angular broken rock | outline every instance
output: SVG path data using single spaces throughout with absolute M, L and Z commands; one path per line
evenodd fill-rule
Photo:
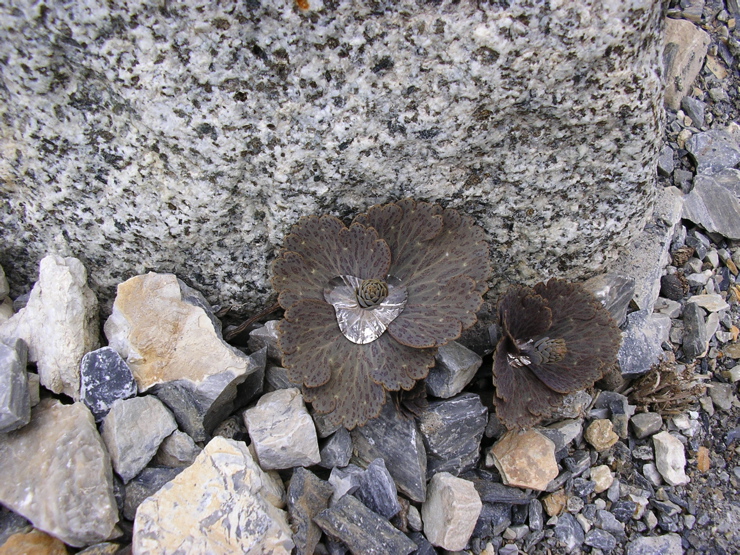
M 665 430 L 652 436 L 655 453 L 655 463 L 658 470 L 665 481 L 671 486 L 684 485 L 689 482 L 689 478 L 685 472 L 686 461 L 684 447 L 682 442 Z
M 418 430 L 414 419 L 405 417 L 395 407 L 393 402 L 386 402 L 379 416 L 369 421 L 363 426 L 355 428 L 351 433 L 354 453 L 364 464 L 368 465 L 377 458 L 382 458 L 395 482 L 398 489 L 413 501 L 423 502 L 426 497 L 426 482 L 427 458 L 421 434 Z
M 711 40 L 710 35 L 689 21 L 666 18 L 664 63 L 666 67 L 666 75 L 665 102 L 666 106 L 673 110 L 677 110 L 683 97 L 689 92 L 691 85 L 701 69 Z
M 102 437 L 110 454 L 115 471 L 126 483 L 139 473 L 156 454 L 163 440 L 178 428 L 172 413 L 154 396 L 144 396 L 114 402 L 110 411 L 103 421 Z
M 482 502 L 472 482 L 451 475 L 445 471 L 434 475 L 429 484 L 427 500 L 423 503 L 421 511 L 425 534 L 430 543 L 451 551 L 458 551 L 464 549 L 472 534 L 482 509 Z
M 348 465 L 352 454 L 352 441 L 349 431 L 342 427 L 335 432 L 324 444 L 320 451 L 321 461 L 320 466 L 329 469 L 336 467 L 344 467 Z
M 204 441 L 219 422 L 234 410 L 245 405 L 262 385 L 265 360 L 265 353 L 248 356 L 224 342 L 221 337 L 220 322 L 214 317 L 202 295 L 187 286 L 171 274 L 151 273 L 134 277 L 119 285 L 112 312 L 104 327 L 109 343 L 126 361 L 133 371 L 140 393 L 156 386 L 156 395 L 174 412 L 179 424 L 196 441 Z M 238 390 L 239 386 L 248 386 L 249 391 Z
M 730 132 L 725 129 L 718 128 L 694 134 L 686 143 L 686 149 L 697 166 L 697 174 L 714 175 L 727 168 L 734 168 L 740 161 L 740 148 Z
M 583 283 L 584 287 L 594 295 L 609 312 L 619 326 L 625 321 L 628 306 L 633 297 L 635 290 L 636 282 L 635 278 L 622 274 L 614 272 L 596 276 Z
M 11 338 L 15 337 L 23 339 L 28 344 L 28 360 L 37 363 L 41 384 L 55 393 L 64 393 L 75 400 L 79 399 L 80 384 L 79 365 L 84 354 L 97 348 L 99 331 L 98 320 L 98 303 L 94 293 L 87 285 L 87 273 L 81 262 L 74 258 L 64 258 L 51 254 L 40 261 L 39 279 L 32 289 L 27 305 L 0 326 L 0 337 Z
M 88 353 L 82 359 L 80 366 L 80 378 L 81 384 L 80 399 L 91 410 L 96 421 L 100 421 L 109 411 L 113 402 L 119 399 L 127 399 L 135 396 L 137 392 L 137 386 L 130 368 L 115 350 L 109 347 L 105 347 Z
M 315 523 L 331 538 L 335 538 L 345 543 L 352 553 L 358 553 L 378 555 L 393 554 L 404 555 L 417 550 L 417 545 L 387 521 L 369 509 L 353 496 L 345 495 L 331 507 L 318 514 L 314 519 Z
M 740 202 L 735 194 L 711 176 L 705 175 L 697 175 L 694 179 L 694 188 L 686 197 L 683 210 L 683 217 L 699 225 L 709 232 L 718 233 L 730 239 L 740 239 Z
M 289 554 L 294 546 L 285 512 L 280 510 L 281 486 L 255 463 L 244 443 L 217 437 L 209 442 L 194 463 L 141 504 L 136 513 L 132 544 L 133 552 L 138 554 L 159 553 L 262 553 Z
M 27 360 L 27 346 L 22 339 L 15 338 L 11 339 L 0 339 L 0 434 L 9 432 L 25 426 L 30 421 L 31 409 L 28 375 L 26 368 Z
M 703 355 L 707 348 L 708 341 L 704 309 L 695 303 L 687 303 L 684 308 L 683 313 L 684 332 L 682 346 L 686 357 L 690 360 Z
M 158 491 L 162 487 L 176 477 L 183 470 L 180 468 L 171 468 L 149 467 L 142 470 L 138 475 L 125 485 L 125 494 L 123 510 L 124 517 L 132 522 L 135 519 L 136 511 L 141 503 L 146 499 Z
M 661 344 L 665 341 L 670 330 L 670 319 L 664 314 L 650 314 L 644 310 L 631 313 L 627 318 L 627 324 L 622 334 L 622 344 L 618 353 L 618 359 L 623 377 L 634 377 L 646 373 L 655 364 L 661 361 L 664 355 Z
M 479 395 L 471 393 L 465 393 L 448 400 L 430 402 L 427 407 L 419 416 L 419 429 L 423 437 L 428 458 L 427 466 L 428 477 L 438 472 L 449 472 L 455 476 L 475 466 L 479 459 L 480 443 L 488 421 L 488 409 L 482 404 Z
M 296 388 L 290 388 L 267 393 L 260 398 L 256 406 L 244 412 L 244 420 L 261 466 L 264 470 L 291 468 L 297 466 L 311 466 L 321 461 L 316 431 L 313 421 L 306 408 L 300 391 Z
M 0 477 L 0 502 L 31 521 L 34 526 L 51 534 L 73 547 L 81 547 L 102 541 L 110 537 L 118 520 L 118 510 L 113 493 L 112 471 L 109 456 L 99 435 L 90 411 L 81 403 L 65 405 L 47 398 L 33 409 L 30 423 L 19 430 L 0 436 Z
M 163 440 L 158 450 L 154 460 L 157 465 L 175 468 L 186 467 L 193 463 L 197 456 L 202 450 L 192 439 L 189 435 L 179 430 L 175 430 L 167 437 Z
M 440 348 L 435 358 L 437 364 L 430 370 L 426 380 L 426 388 L 431 395 L 441 398 L 449 398 L 459 393 L 472 379 L 483 361 L 479 355 L 453 340 Z
M 607 419 L 595 419 L 587 428 L 584 437 L 588 443 L 592 445 L 596 450 L 600 452 L 610 448 L 620 439 L 615 431 L 612 422 Z
M 266 322 L 264 326 L 258 328 L 250 332 L 249 336 L 248 345 L 250 351 L 255 352 L 267 346 L 267 357 L 272 360 L 279 362 L 282 360 L 282 353 L 278 346 L 278 337 L 277 326 L 280 320 L 271 320 Z
M 334 490 L 329 483 L 319 479 L 316 475 L 302 467 L 298 467 L 293 472 L 287 492 L 287 499 L 288 513 L 293 533 L 293 538 L 297 555 L 312 555 L 321 537 L 321 530 L 313 521 L 314 517 L 329 506 L 329 502 Z
M 359 477 L 359 485 L 354 494 L 364 505 L 376 513 L 388 519 L 395 515 L 402 509 L 398 499 L 397 490 L 392 477 L 388 471 L 382 458 L 377 458 L 368 467 Z
M 493 445 L 489 453 L 492 462 L 501 474 L 504 484 L 518 487 L 534 489 L 544 491 L 547 486 L 558 474 L 558 468 L 555 456 L 555 446 L 552 441 L 536 430 L 531 429 L 521 432 L 511 431 L 504 435 L 497 443 Z

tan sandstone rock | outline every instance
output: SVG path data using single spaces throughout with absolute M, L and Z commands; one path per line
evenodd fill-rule
M 258 467 L 243 442 L 217 437 L 210 441 L 191 466 L 187 468 L 139 506 L 135 518 L 132 548 L 135 555 L 171 553 L 202 553 L 289 554 L 294 546 L 285 512 L 278 507 L 284 506 L 284 493 L 283 486 Z
M 531 429 L 521 432 L 508 432 L 491 448 L 490 455 L 491 462 L 497 467 L 506 485 L 535 489 L 541 491 L 545 489 L 550 481 L 557 477 L 558 473 L 557 463 L 555 459 L 555 444 L 548 438 L 536 430 Z

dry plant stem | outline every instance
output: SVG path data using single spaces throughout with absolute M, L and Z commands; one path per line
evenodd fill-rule
M 257 314 L 251 317 L 235 328 L 224 334 L 224 337 L 227 342 L 232 340 L 245 331 L 252 324 L 262 318 L 278 310 L 280 307 L 279 303 L 275 303 Z

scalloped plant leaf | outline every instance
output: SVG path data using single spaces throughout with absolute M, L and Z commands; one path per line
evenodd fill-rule
M 463 329 L 471 327 L 477 321 L 476 314 L 483 301 L 482 295 L 487 291 L 487 280 L 491 273 L 489 251 L 482 229 L 474 224 L 471 218 L 460 215 L 457 211 L 426 203 L 406 199 L 396 203 L 370 208 L 367 213 L 358 216 L 354 221 L 373 227 L 390 246 L 393 256 L 390 273 L 400 278 L 407 287 L 409 293 L 406 308 L 388 328 L 389 333 L 398 341 L 411 347 L 424 348 L 440 346 L 459 337 Z
M 413 349 L 400 344 L 386 334 L 371 343 L 360 345 L 347 340 L 338 328 L 333 307 L 325 302 L 304 299 L 296 303 L 286 311 L 285 318 L 279 325 L 279 340 L 285 366 L 292 381 L 304 384 L 304 396 L 318 412 L 328 414 L 327 422 L 333 425 L 341 425 L 351 429 L 378 415 L 386 399 L 385 391 L 410 390 L 418 380 L 425 378 L 434 362 L 435 349 Z
M 532 289 L 521 286 L 511 287 L 499 302 L 499 316 L 505 332 L 496 349 L 493 372 L 496 395 L 494 399 L 497 414 L 508 429 L 530 427 L 548 417 L 565 395 L 591 386 L 602 377 L 609 365 L 614 365 L 621 341 L 621 333 L 606 309 L 583 286 L 552 278 L 546 283 L 539 283 Z

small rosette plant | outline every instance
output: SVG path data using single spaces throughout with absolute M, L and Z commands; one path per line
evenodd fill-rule
M 517 285 L 510 287 L 500 300 L 498 306 L 499 322 L 503 332 L 494 355 L 493 380 L 496 391 L 494 398 L 497 416 L 508 429 L 518 429 L 530 427 L 551 416 L 554 408 L 561 405 L 565 395 L 594 385 L 611 365 L 615 364 L 621 341 L 621 332 L 607 310 L 583 286 L 557 279 L 551 279 L 532 288 Z
M 469 217 L 438 205 L 408 200 L 373 207 L 356 218 L 349 227 L 333 216 L 303 217 L 286 238 L 283 249 L 274 263 L 272 282 L 285 315 L 278 328 L 284 365 L 291 380 L 302 385 L 305 399 L 320 413 L 327 414 L 327 423 L 352 429 L 379 415 L 388 391 L 409 390 L 429 373 L 438 347 L 458 338 L 463 330 L 474 324 L 491 271 L 488 249 L 483 232 Z

